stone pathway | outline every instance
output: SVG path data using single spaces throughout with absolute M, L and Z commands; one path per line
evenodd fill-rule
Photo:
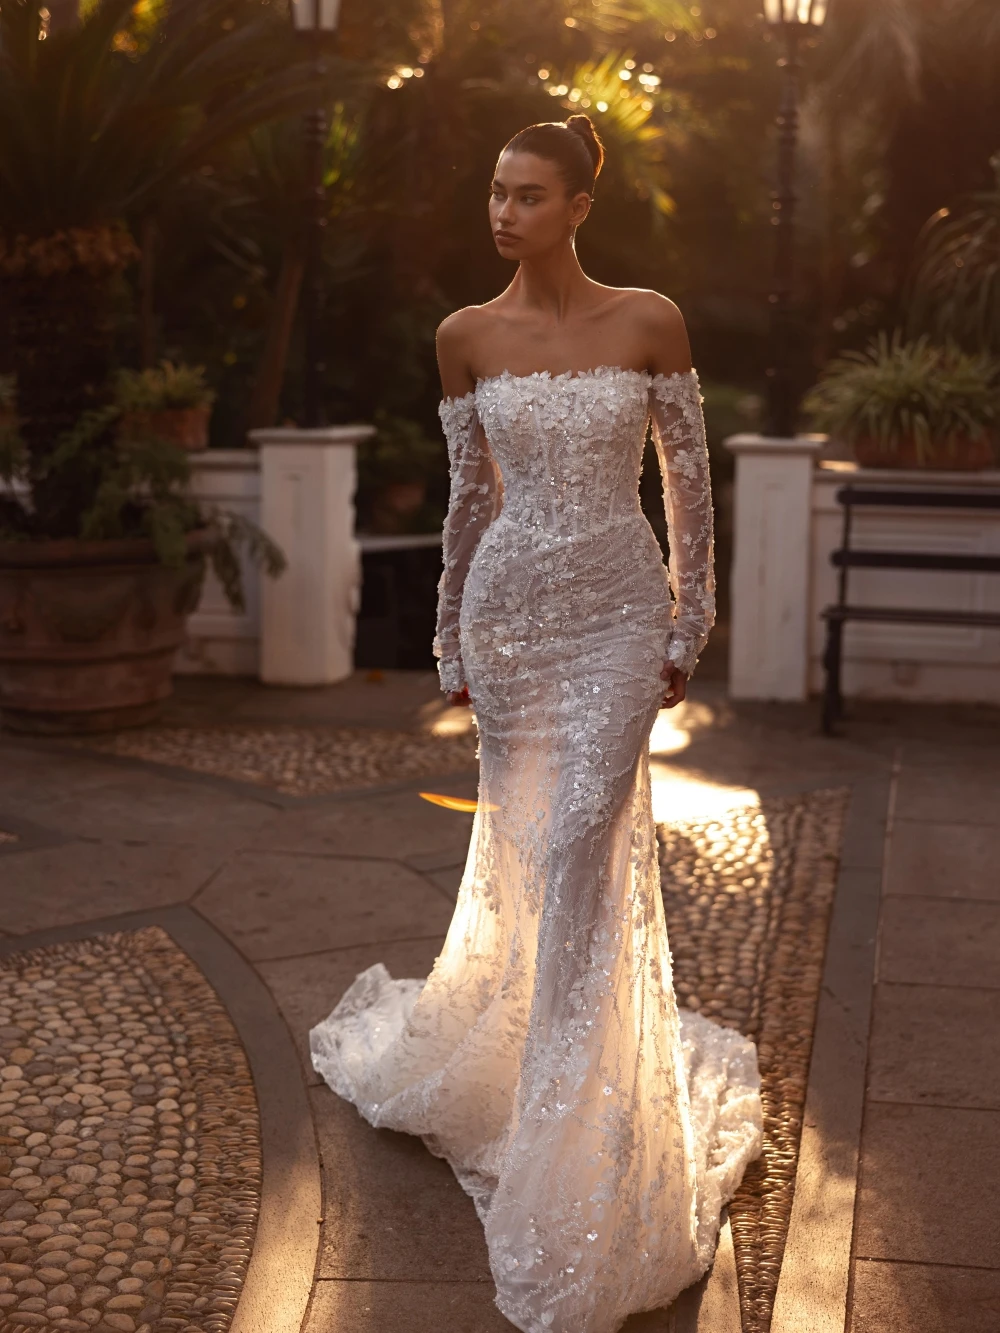
M 447 1167 L 410 1138 L 372 1130 L 322 1085 L 306 1064 L 306 1035 L 358 971 L 381 959 L 395 975 L 426 975 L 449 921 L 472 818 L 417 800 L 418 785 L 472 798 L 475 774 L 304 797 L 222 774 L 198 773 L 55 743 L 0 742 L 0 946 L 9 951 L 21 937 L 126 913 L 170 913 L 179 905 L 220 932 L 247 959 L 278 1003 L 301 1055 L 321 1152 L 324 1196 L 317 1271 L 305 1333 L 492 1333 L 510 1329 L 495 1310 L 481 1229 Z M 818 737 L 811 708 L 729 705 L 720 686 L 704 681 L 672 718 L 653 765 L 660 819 L 681 808 L 691 817 L 744 806 L 748 792 L 768 799 L 873 780 L 895 784 L 890 860 L 880 901 L 882 844 L 859 852 L 859 893 L 881 903 L 880 946 L 849 1307 L 839 1320 L 851 1333 L 995 1332 L 998 1291 L 995 1212 L 989 1190 L 1000 1129 L 996 1063 L 974 1058 L 996 1041 L 1000 834 L 995 809 L 997 717 L 987 712 L 866 707 L 841 741 Z M 332 690 L 269 691 L 241 682 L 183 681 L 166 726 L 241 730 L 351 727 L 425 735 L 441 719 L 434 677 L 388 674 L 380 681 L 359 676 Z M 167 1259 L 176 1233 L 139 1213 L 144 1228 L 128 1239 L 148 1244 L 145 1231 L 167 1231 L 168 1255 L 139 1258 L 122 1248 L 94 1256 L 94 1284 L 109 1289 L 99 1313 L 140 1321 L 159 1273 L 131 1273 L 131 1265 Z M 259 1222 L 275 1255 L 303 1207 L 269 1214 L 266 1188 Z M 132 1048 L 95 1049 L 91 1053 L 132 1078 Z M 659 1312 L 629 1322 L 628 1333 L 668 1333 L 670 1322 Z M 258 1099 L 278 1098 L 290 1083 L 284 1072 L 268 1087 L 265 1060 L 257 1080 Z M 294 1173 L 295 1152 L 266 1134 L 265 1154 L 285 1151 L 280 1174 Z M 271 1333 L 265 1299 L 254 1318 L 233 1333 Z M 124 1122 L 149 1095 L 159 1135 L 157 1100 L 133 1083 Z M 273 1328 L 299 1328 L 280 1313 L 281 1283 L 274 1286 Z M 115 1207 L 140 1208 L 136 1191 L 115 1193 Z M 125 1191 L 126 1173 L 104 1170 L 110 1190 Z M 141 1299 L 143 1308 L 110 1309 L 118 1295 Z M 11 1245 L 9 1262 L 33 1268 L 22 1246 Z M 49 1148 L 69 1113 L 44 1131 Z M 177 1275 L 162 1274 L 164 1303 Z M 130 1279 L 143 1282 L 143 1292 L 117 1289 Z M 147 1199 L 158 1205 L 150 1172 Z
M 36 1328 L 123 1333 L 226 1333 L 249 1263 L 260 1197 L 261 1161 L 257 1104 L 243 1048 L 222 1003 L 194 965 L 162 930 L 146 929 L 28 951 L 8 958 L 0 976 L 0 1331 Z

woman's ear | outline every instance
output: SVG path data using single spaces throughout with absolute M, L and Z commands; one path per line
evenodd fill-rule
M 571 205 L 571 224 L 574 229 L 583 223 L 589 214 L 592 204 L 592 197 L 585 192 L 581 192 L 573 198 Z

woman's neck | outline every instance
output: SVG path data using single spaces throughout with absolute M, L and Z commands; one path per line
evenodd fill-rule
M 582 271 L 574 246 L 563 246 L 556 252 L 523 260 L 508 290 L 508 295 L 518 302 L 561 323 L 587 298 L 590 289 L 596 286 Z

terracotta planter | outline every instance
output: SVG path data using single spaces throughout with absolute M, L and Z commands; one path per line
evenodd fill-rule
M 152 720 L 172 691 L 173 658 L 184 637 L 186 617 L 197 607 L 205 568 L 205 536 L 195 533 L 188 538 L 188 558 L 183 568 L 169 569 L 158 562 L 151 542 L 145 540 L 0 543 L 0 719 L 9 729 L 38 734 L 62 734 L 111 730 Z
M 920 456 L 916 443 L 912 438 L 899 441 L 889 450 L 885 450 L 878 441 L 870 438 L 856 440 L 852 446 L 852 453 L 858 465 L 868 468 L 897 468 L 954 471 L 982 471 L 996 466 L 996 453 L 994 442 L 988 437 L 961 441 L 952 448 L 938 447 L 928 456 Z
M 167 441 L 189 451 L 199 451 L 207 448 L 211 407 L 207 406 L 179 409 L 167 409 L 155 412 L 129 412 L 122 415 L 120 430 L 124 438 L 154 438 Z

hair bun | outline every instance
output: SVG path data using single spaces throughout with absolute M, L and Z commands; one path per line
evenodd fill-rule
M 574 114 L 565 121 L 566 127 L 583 141 L 592 160 L 595 178 L 599 175 L 605 158 L 603 143 L 590 117 L 584 114 Z

